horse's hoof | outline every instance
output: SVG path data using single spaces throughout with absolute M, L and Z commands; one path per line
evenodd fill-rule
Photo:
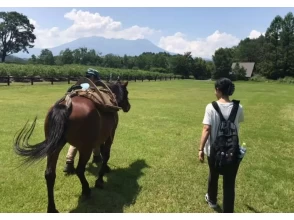
M 47 213 L 58 213 L 60 212 L 56 209 L 51 209 L 53 210 L 47 210 Z
M 95 188 L 103 189 L 104 187 L 104 183 L 100 181 L 96 181 L 95 186 Z

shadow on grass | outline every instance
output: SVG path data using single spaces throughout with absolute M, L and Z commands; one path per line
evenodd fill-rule
M 137 197 L 141 190 L 141 188 L 137 181 L 143 175 L 142 169 L 149 167 L 144 160 L 137 160 L 131 164 L 128 168 L 123 168 L 113 169 L 110 173 L 105 175 L 104 180 L 107 180 L 104 185 L 104 189 L 100 189 L 92 188 L 92 194 L 90 199 L 85 200 L 84 197 L 80 196 L 77 207 L 69 212 L 74 213 L 122 213 L 125 207 L 135 204 Z M 97 176 L 99 168 L 95 167 L 90 163 L 88 167 L 87 166 L 87 171 Z
M 256 210 L 256 209 L 251 206 L 246 204 L 245 207 L 246 205 L 247 209 L 255 213 L 262 213 Z

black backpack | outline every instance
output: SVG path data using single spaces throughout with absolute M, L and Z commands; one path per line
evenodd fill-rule
M 210 151 L 210 158 L 214 161 L 215 167 L 222 176 L 227 169 L 232 165 L 237 164 L 240 151 L 239 140 L 237 128 L 234 122 L 235 122 L 236 115 L 238 110 L 240 101 L 236 100 L 233 100 L 233 107 L 230 114 L 228 120 L 225 120 L 222 114 L 218 105 L 215 101 L 211 103 L 215 109 L 220 117 L 220 122 L 216 136 L 216 140 L 212 143 Z

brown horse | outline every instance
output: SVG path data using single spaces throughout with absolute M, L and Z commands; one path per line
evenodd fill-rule
M 45 177 L 47 186 L 48 200 L 47 212 L 58 212 L 55 205 L 54 198 L 54 187 L 56 175 L 56 166 L 59 154 L 63 147 L 68 143 L 76 147 L 79 152 L 79 161 L 76 169 L 76 173 L 82 185 L 82 195 L 89 197 L 91 193 L 89 186 L 84 174 L 86 165 L 91 155 L 92 149 L 100 144 L 103 161 L 99 171 L 99 175 L 95 183 L 95 187 L 99 188 L 103 188 L 103 176 L 109 169 L 107 163 L 110 156 L 110 150 L 118 123 L 118 111 L 108 112 L 98 111 L 93 102 L 87 98 L 76 96 L 71 98 L 71 105 L 64 101 L 57 101 L 54 106 L 50 108 L 45 120 L 44 128 L 45 132 L 45 141 L 34 145 L 29 145 L 28 141 L 34 129 L 36 122 L 36 118 L 29 129 L 27 129 L 27 123 L 22 129 L 17 136 L 14 142 L 14 148 L 17 154 L 27 157 L 26 162 L 37 160 L 47 156 L 47 165 L 45 173 Z M 127 82 L 123 83 L 118 81 L 115 83 L 107 83 L 108 86 L 115 95 L 118 105 L 124 112 L 128 112 L 131 107 L 128 99 Z

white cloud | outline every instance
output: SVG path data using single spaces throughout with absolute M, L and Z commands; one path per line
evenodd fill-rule
M 171 36 L 162 36 L 160 30 L 155 30 L 149 27 L 141 27 L 137 25 L 129 27 L 123 27 L 123 25 L 120 21 L 116 21 L 112 18 L 108 16 L 103 16 L 98 13 L 93 13 L 74 9 L 64 15 L 64 18 L 71 21 L 72 25 L 65 29 L 60 29 L 59 27 L 43 28 L 35 20 L 30 18 L 30 21 L 36 28 L 34 32 L 37 37 L 35 44 L 35 48 L 51 48 L 74 40 L 82 37 L 99 36 L 107 38 L 120 38 L 132 40 L 147 38 L 161 37 L 159 41 L 158 46 L 170 52 L 178 53 L 182 54 L 188 51 L 191 51 L 193 56 L 207 58 L 211 58 L 215 51 L 216 50 L 221 47 L 231 47 L 236 45 L 241 41 L 237 37 L 229 33 L 221 32 L 217 30 L 206 38 L 194 40 L 188 40 L 185 34 L 178 32 Z M 253 29 L 248 36 L 252 39 L 259 37 L 262 33 Z
M 35 29 L 36 28 L 40 26 L 36 23 L 38 22 L 33 19 L 29 18 L 30 23 L 34 25 Z
M 237 45 L 241 40 L 230 34 L 225 33 L 221 33 L 221 32 L 217 30 L 211 35 L 203 39 L 191 41 L 187 40 L 185 34 L 178 32 L 171 36 L 161 37 L 159 42 L 159 46 L 168 51 L 182 54 L 188 51 L 191 51 L 193 56 L 201 57 L 206 58 L 211 58 L 215 51 L 217 49 L 221 47 L 231 47 Z
M 61 30 L 57 27 L 48 28 L 44 28 L 40 27 L 36 21 L 30 18 L 31 23 L 35 25 L 36 28 L 34 32 L 37 38 L 35 43 L 35 47 L 40 48 L 49 48 L 57 46 L 61 44 L 66 43 L 71 41 L 82 37 L 99 36 L 107 38 L 120 38 L 132 40 L 138 39 L 142 39 L 152 35 L 160 31 L 152 29 L 148 27 L 140 27 L 136 25 L 128 28 L 123 28 L 122 23 L 118 21 L 114 21 L 111 17 L 107 16 L 102 16 L 98 13 L 92 13 L 85 11 L 73 9 L 73 10 L 65 14 L 63 18 L 73 21 L 73 24 L 69 27 L 67 29 Z
M 265 32 L 262 33 L 258 31 L 254 30 L 252 30 L 249 35 L 248 37 L 251 39 L 255 39 L 259 37 L 261 35 L 265 35 Z

